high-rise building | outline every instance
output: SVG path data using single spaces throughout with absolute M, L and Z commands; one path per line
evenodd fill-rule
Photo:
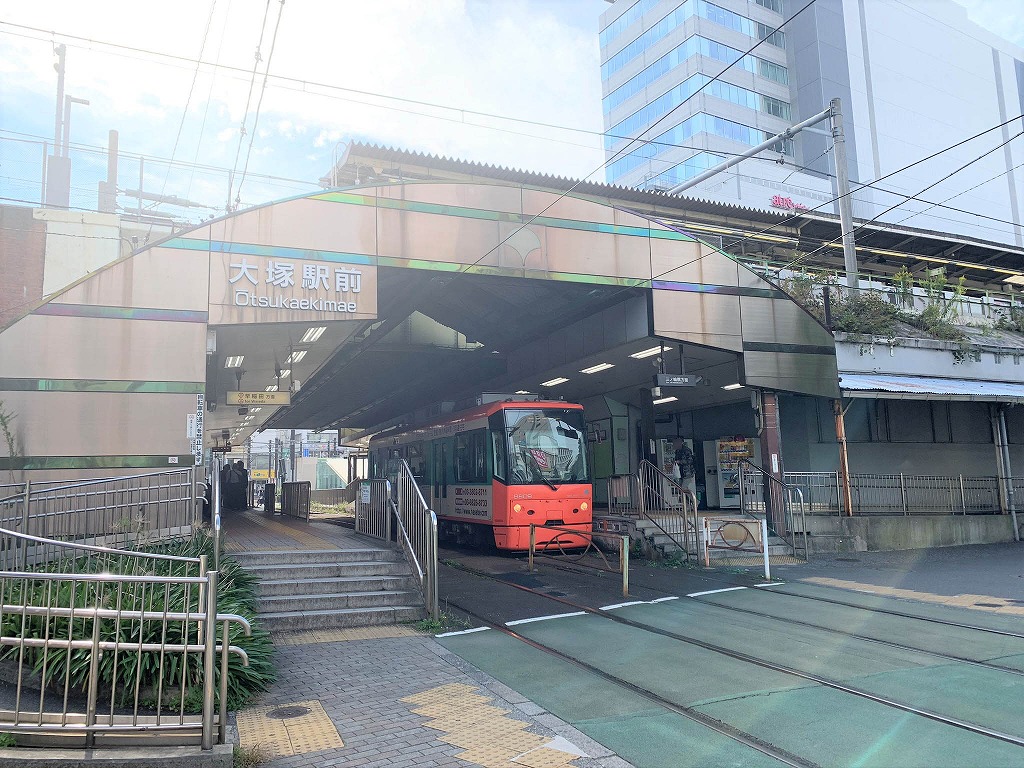
M 666 190 L 824 110 L 832 98 L 841 98 L 855 216 L 1004 243 L 1023 245 L 1021 202 L 1024 191 L 1024 125 L 1017 117 L 1024 113 L 1024 50 L 969 21 L 965 8 L 950 0 L 615 0 L 600 20 L 600 36 L 607 179 L 614 184 Z M 687 191 L 688 195 L 759 208 L 815 208 L 834 213 L 834 161 L 827 121 Z M 982 136 L 886 179 L 893 172 L 993 127 Z M 858 186 L 884 179 L 870 189 Z

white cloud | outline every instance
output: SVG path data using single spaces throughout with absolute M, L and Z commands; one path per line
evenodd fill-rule
M 479 161 L 575 176 L 594 170 L 603 160 L 598 137 L 437 108 L 433 104 L 601 131 L 597 16 L 608 7 L 603 0 L 538 0 L 504 3 L 463 0 L 380 0 L 370 3 L 313 1 L 271 5 L 261 55 L 268 60 L 276 11 L 284 7 L 270 70 L 293 81 L 270 80 L 263 95 L 249 172 L 304 177 L 314 183 L 328 168 L 336 142 L 351 137 Z M 89 121 L 75 119 L 74 141 L 103 145 L 108 127 L 120 130 L 122 150 L 169 157 L 191 87 L 192 93 L 176 158 L 193 159 L 204 127 L 199 162 L 231 167 L 234 161 L 240 125 L 249 105 L 243 161 L 263 80 L 250 78 L 262 17 L 262 5 L 218 3 L 204 49 L 202 39 L 211 5 L 205 0 L 183 0 L 157 14 L 151 3 L 108 0 L 99 14 L 93 4 L 63 0 L 41 0 L 5 8 L 4 21 L 190 58 L 198 56 L 239 70 L 201 68 L 193 86 L 194 65 L 67 39 L 67 92 L 91 100 Z M 52 101 L 56 82 L 49 36 L 0 25 L 0 102 L 30 94 Z M 18 131 L 1 113 L 0 127 Z M 42 39 L 31 40 L 9 35 L 12 31 Z M 406 102 L 390 100 L 376 94 L 405 98 Z M 353 91 L 325 89 L 324 84 Z

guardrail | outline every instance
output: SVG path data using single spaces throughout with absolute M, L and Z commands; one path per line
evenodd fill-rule
M 134 546 L 155 539 L 188 534 L 198 518 L 195 468 L 190 468 L 136 475 L 65 482 L 27 481 L 23 483 L 0 486 L 0 528 L 52 540 L 85 542 L 103 546 L 120 547 Z M 35 563 L 29 560 L 23 567 Z
M 207 571 L 206 557 L 188 558 L 48 539 L 0 528 L 5 553 L 32 546 L 63 553 L 60 558 L 47 558 L 46 571 L 0 569 L 0 659 L 13 666 L 13 705 L 0 710 L 0 731 L 14 734 L 30 743 L 46 743 L 48 736 L 66 744 L 70 736 L 86 747 L 116 742 L 119 736 L 137 745 L 144 735 L 187 742 L 197 740 L 205 750 L 226 739 L 228 656 L 234 652 L 248 665 L 244 650 L 229 645 L 230 624 L 239 623 L 247 636 L 252 630 L 243 616 L 216 613 L 218 571 Z M 185 702 L 198 691 L 202 697 L 201 716 L 185 713 Z M 219 719 L 215 710 L 215 665 L 220 653 Z M 155 690 L 141 687 L 143 669 L 157 681 Z M 218 643 L 217 624 L 223 629 Z
M 952 476 L 864 473 L 851 473 L 850 478 L 853 512 L 864 514 L 895 514 L 899 515 L 930 514 L 946 510 L 951 514 L 1000 513 L 998 477 L 974 476 Z M 785 472 L 784 477 L 787 484 L 804 492 L 810 514 L 844 514 L 838 472 Z M 1019 481 L 1024 489 L 1024 480 L 1014 480 L 1014 488 Z
M 808 559 L 809 552 L 807 540 L 806 507 L 803 493 L 800 488 L 778 479 L 748 459 L 741 459 L 738 463 L 741 510 L 748 514 L 762 512 L 767 526 L 790 546 L 795 557 L 798 549 L 802 549 L 804 561 Z M 767 538 L 765 542 L 767 558 Z
M 713 516 L 707 515 L 701 518 L 703 533 L 702 540 L 704 566 L 710 567 L 710 550 L 726 550 L 734 552 L 749 552 L 763 554 L 763 567 L 765 580 L 770 580 L 769 538 L 766 518 L 757 519 Z
M 406 554 L 418 578 L 427 611 L 436 620 L 439 615 L 437 575 L 437 517 L 426 502 L 407 463 L 399 458 L 388 463 L 388 479 L 360 480 L 359 497 L 356 502 L 355 531 L 390 541 L 396 541 Z
M 528 570 L 533 573 L 535 557 L 544 557 L 573 560 L 574 564 L 597 570 L 622 574 L 622 595 L 628 597 L 629 575 L 629 537 L 597 532 L 582 532 L 577 529 L 560 526 L 530 524 Z M 597 538 L 614 539 L 618 545 L 619 563 L 618 567 L 612 567 L 604 551 L 594 543 Z M 539 528 L 560 532 L 549 540 L 541 544 L 538 551 L 535 532 Z M 605 567 L 582 563 L 582 558 L 591 553 L 597 553 Z M 563 536 L 568 541 L 583 538 L 587 539 L 587 545 L 582 548 L 575 544 L 568 544 L 562 540 Z M 557 551 L 557 556 L 551 551 Z
M 298 518 L 308 522 L 311 508 L 310 495 L 311 483 L 306 481 L 282 483 L 280 511 L 284 515 Z
M 649 521 L 663 534 L 669 537 L 688 559 L 699 554 L 699 541 L 696 497 L 692 492 L 647 460 L 642 460 L 635 475 L 614 476 L 608 479 L 609 511 L 643 518 Z

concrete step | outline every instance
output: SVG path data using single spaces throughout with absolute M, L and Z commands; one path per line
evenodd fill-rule
M 287 565 L 292 564 L 366 562 L 406 562 L 401 553 L 389 548 L 378 549 L 374 548 L 365 548 L 361 549 L 334 549 L 242 552 L 238 553 L 231 553 L 231 557 L 247 568 L 266 565 Z
M 415 583 L 411 576 L 401 575 L 384 575 L 382 576 L 347 576 L 328 578 L 311 578 L 267 579 L 259 581 L 256 588 L 258 597 L 265 598 L 280 596 L 305 595 L 328 593 L 349 593 L 366 591 L 408 590 L 415 589 Z
M 419 591 L 403 590 L 389 590 L 385 591 L 363 591 L 343 593 L 326 593 L 269 597 L 262 598 L 256 608 L 260 618 L 267 614 L 337 610 L 353 608 L 381 608 L 406 605 L 421 599 Z
M 289 611 L 259 614 L 261 626 L 271 632 L 380 625 L 416 621 L 426 617 L 426 610 L 420 605 L 402 605 L 380 608 L 355 608 L 335 610 Z
M 246 570 L 264 580 L 287 580 L 299 577 L 306 579 L 326 579 L 342 577 L 406 576 L 412 573 L 410 566 L 404 561 L 356 561 L 340 563 L 309 563 L 297 561 L 296 562 L 264 565 L 242 565 Z

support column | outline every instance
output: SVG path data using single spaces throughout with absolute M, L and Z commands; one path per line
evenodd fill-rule
M 639 455 L 640 459 L 646 459 L 652 463 L 657 465 L 655 416 L 652 391 L 649 387 L 640 388 L 640 436 Z
M 839 447 L 839 474 L 840 492 L 842 497 L 843 509 L 846 516 L 853 516 L 852 493 L 849 468 L 848 449 L 845 431 L 845 415 L 841 399 L 833 400 L 837 440 Z
M 784 472 L 781 449 L 781 433 L 777 392 L 769 391 L 755 392 L 755 404 L 761 452 L 761 465 L 764 471 L 762 494 L 764 499 L 766 519 L 769 525 L 778 536 L 786 533 L 785 500 L 781 485 L 784 481 Z
M 1001 512 L 1012 516 L 1012 523 L 1015 541 L 1020 541 L 1020 534 L 1017 522 L 1012 468 L 1010 462 L 1008 440 L 1005 421 L 1005 404 L 999 404 L 990 407 L 990 411 L 994 441 L 996 449 L 1000 504 Z

